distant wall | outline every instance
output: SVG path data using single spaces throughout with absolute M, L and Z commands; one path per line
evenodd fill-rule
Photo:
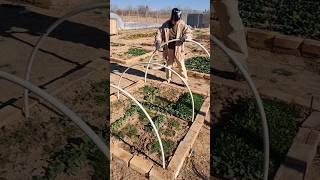
M 187 19 L 187 24 L 191 26 L 191 27 L 198 28 L 205 28 L 209 27 L 210 21 L 210 15 L 208 14 L 188 14 Z

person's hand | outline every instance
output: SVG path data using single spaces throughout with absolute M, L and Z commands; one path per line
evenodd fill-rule
M 161 42 L 160 41 L 156 41 L 155 46 L 156 50 L 159 50 L 161 47 Z
M 187 36 L 182 36 L 180 39 L 180 41 L 185 42 L 187 38 Z

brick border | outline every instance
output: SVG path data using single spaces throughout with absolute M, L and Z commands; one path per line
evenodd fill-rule
M 290 55 L 301 56 L 309 58 L 320 58 L 320 41 L 311 39 L 281 34 L 278 32 L 264 30 L 253 28 L 246 28 L 248 46 L 255 48 L 263 49 L 278 53 L 288 54 Z
M 274 178 L 274 180 L 288 179 L 292 179 L 301 180 L 305 179 L 309 172 L 311 165 L 312 167 L 312 162 L 317 152 L 317 147 L 319 143 L 320 139 L 320 132 L 309 128 L 300 127 L 298 132 L 288 152 L 284 161 L 280 166 Z
M 152 55 L 153 52 L 149 52 L 145 54 L 143 54 L 143 55 L 130 58 L 127 60 L 126 60 L 119 58 L 110 56 L 110 60 L 117 63 L 128 65 L 130 65 L 140 61 L 149 56 Z
M 319 144 L 320 140 L 320 126 L 319 122 L 320 118 L 320 112 L 314 111 L 302 124 L 288 152 L 285 160 L 280 166 L 278 170 L 274 179 L 276 180 L 285 179 L 300 179 L 298 180 L 308 179 L 308 174 L 312 165 L 312 162 L 317 153 L 317 148 Z
M 275 93 L 274 91 L 266 91 L 262 89 L 262 90 L 258 88 L 259 94 L 262 96 L 269 98 L 275 98 L 284 102 L 300 106 L 307 109 L 310 109 L 310 102 L 309 98 L 307 101 L 305 98 L 303 98 L 291 95 L 286 93 L 280 92 L 281 91 Z M 211 86 L 215 84 L 221 85 L 247 91 L 251 93 L 251 92 L 248 86 L 247 85 L 237 81 L 231 80 L 227 80 L 225 79 L 221 80 L 222 78 L 212 75 L 212 76 L 217 79 L 213 82 L 211 82 Z M 313 102 L 312 110 L 319 111 L 320 111 L 320 103 L 317 103 Z
M 210 114 L 210 97 L 205 94 L 200 92 L 195 92 L 204 96 L 205 96 L 205 99 L 198 114 L 195 119 L 186 135 L 183 139 L 179 144 L 175 152 L 166 169 L 163 168 L 147 158 L 140 155 L 134 155 L 117 146 L 117 144 L 110 143 L 111 157 L 121 161 L 124 164 L 148 178 L 153 180 L 172 179 L 176 179 L 183 165 L 186 158 L 189 154 L 194 143 L 197 138 L 200 131 L 204 123 L 206 117 L 209 112 Z M 141 80 L 125 89 L 130 93 L 135 90 L 144 85 L 144 81 Z M 110 97 L 110 104 L 116 100 L 117 100 L 116 95 L 111 95 L 114 97 Z M 177 88 L 175 86 L 168 84 L 172 87 Z M 146 166 L 141 166 L 142 163 Z
M 105 60 L 101 60 L 100 59 L 93 61 L 86 66 L 85 68 L 78 71 L 74 72 L 63 79 L 56 82 L 47 86 L 45 91 L 50 94 L 50 95 L 55 96 L 62 92 L 66 89 L 77 83 L 82 80 L 85 79 L 98 71 L 105 71 L 106 69 L 105 64 Z M 17 122 L 18 119 L 24 119 L 23 112 L 20 110 L 14 109 L 10 109 L 7 116 L 6 117 L 1 119 L 0 122 L 0 127 L 2 127 L 10 125 L 13 123 Z M 29 107 L 30 109 L 34 107 L 40 103 L 44 101 L 44 100 L 33 94 L 31 94 L 30 97 L 30 102 Z M 13 104 L 17 106 L 23 108 L 24 106 L 24 100 L 22 96 L 20 99 Z
M 320 112 L 314 110 L 311 115 L 304 121 L 300 127 L 288 151 L 285 159 L 277 170 L 275 175 L 273 179 L 276 180 L 284 180 L 289 179 L 300 180 L 307 179 L 310 167 L 312 166 L 312 162 L 315 156 L 317 151 L 317 147 L 320 142 Z M 232 83 L 215 81 L 215 83 L 228 87 L 236 88 L 244 91 L 248 91 L 248 87 L 240 86 L 242 85 L 236 86 L 238 85 Z M 268 98 L 276 98 L 280 100 L 288 103 L 292 103 L 301 107 L 302 108 L 308 109 L 309 107 L 293 102 L 290 102 L 282 98 L 275 97 L 267 95 L 263 93 L 259 94 Z
M 193 77 L 197 79 L 201 79 L 210 80 L 210 74 L 202 73 L 194 71 L 191 71 L 187 70 L 187 73 L 189 77 Z
M 300 37 L 289 35 L 284 35 L 279 32 L 271 31 L 260 29 L 247 27 L 246 29 L 245 27 L 247 43 L 249 47 L 267 50 L 273 52 L 305 57 L 308 58 L 320 58 L 320 41 L 312 39 Z M 213 13 L 210 20 L 211 27 L 214 32 L 218 37 L 222 37 L 222 33 L 219 28 L 220 24 L 219 21 L 215 19 Z

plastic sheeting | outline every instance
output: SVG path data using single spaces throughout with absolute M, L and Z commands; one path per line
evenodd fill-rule
M 124 29 L 125 27 L 124 23 L 122 19 L 119 15 L 116 14 L 111 12 L 110 15 L 110 19 L 116 19 L 117 21 L 117 28 L 120 29 Z

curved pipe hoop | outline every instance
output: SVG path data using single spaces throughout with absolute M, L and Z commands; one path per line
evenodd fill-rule
M 30 75 L 36 54 L 38 53 L 39 49 L 42 44 L 44 39 L 54 30 L 62 23 L 68 19 L 83 12 L 86 12 L 94 9 L 107 8 L 109 7 L 109 3 L 94 3 L 96 4 L 85 5 L 66 14 L 59 19 L 49 27 L 46 31 L 38 40 L 34 48 L 33 49 L 31 56 L 29 58 L 26 69 L 24 77 L 25 80 L 28 81 L 30 80 Z M 30 117 L 29 102 L 29 90 L 25 88 L 24 93 L 24 113 L 26 118 Z
M 29 82 L 12 75 L 5 72 L 0 71 L 0 79 L 4 79 L 22 87 L 30 90 L 37 95 L 42 98 L 50 104 L 56 108 L 68 117 L 80 128 L 81 128 L 84 133 L 88 135 L 88 136 L 97 146 L 106 157 L 110 160 L 110 158 L 109 153 L 108 155 L 109 150 L 107 146 L 95 132 L 77 115 L 66 106 L 60 102 L 58 100 L 39 88 L 35 86 Z
M 112 84 L 109 85 L 114 88 L 115 88 L 119 91 L 120 91 L 136 103 L 139 107 L 144 113 L 148 119 L 152 126 L 155 132 L 160 145 L 161 152 L 163 164 L 163 169 L 165 169 L 165 159 L 163 147 L 161 139 L 157 129 L 154 123 L 149 115 L 143 106 L 130 94 L 129 93 L 118 86 L 116 86 Z
M 150 65 L 150 64 L 159 66 L 168 70 L 172 72 L 180 78 L 186 86 L 188 90 L 191 97 L 192 105 L 192 123 L 194 120 L 195 112 L 194 108 L 195 110 L 194 100 L 192 92 L 189 86 L 185 80 L 185 79 L 180 76 L 177 72 L 170 68 L 164 65 L 156 63 L 148 62 L 139 62 L 141 63 L 137 63 L 130 66 L 122 73 L 118 82 L 118 87 L 120 87 L 121 83 L 121 81 L 125 73 L 130 69 L 136 66 L 141 65 Z M 118 100 L 120 96 L 119 91 L 118 90 L 117 94 Z
M 264 176 L 264 180 L 268 180 L 269 162 L 269 153 L 270 149 L 269 144 L 269 134 L 268 125 L 263 105 L 261 98 L 254 83 L 246 69 L 243 66 L 234 55 L 232 51 L 225 46 L 222 42 L 218 40 L 215 36 L 211 35 L 211 40 L 215 43 L 229 56 L 231 60 L 239 69 L 244 76 L 256 100 L 261 118 L 262 122 L 263 132 L 264 139 L 263 137 L 264 147 L 264 170 L 263 168 Z
M 201 44 L 200 43 L 190 39 L 186 39 L 186 42 L 191 42 L 197 44 L 199 46 L 205 51 L 209 58 L 210 58 L 210 54 L 206 48 Z M 174 39 L 170 40 L 161 44 L 160 48 L 172 42 L 179 41 L 181 40 L 179 39 Z M 158 50 L 154 50 L 154 51 L 151 56 L 148 62 L 150 63 L 152 60 L 154 56 Z M 145 73 L 145 83 L 146 81 L 149 68 L 149 65 L 147 65 Z

